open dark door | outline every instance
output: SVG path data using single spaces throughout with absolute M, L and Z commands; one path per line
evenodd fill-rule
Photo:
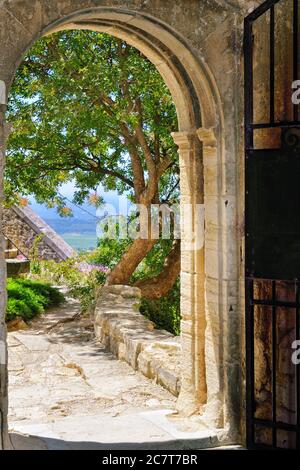
M 300 367 L 297 363 L 295 352 L 300 338 L 300 125 L 296 91 L 294 81 L 300 78 L 299 20 L 300 16 L 298 0 L 268 0 L 245 19 L 245 108 L 246 254 L 246 311 L 247 441 L 249 448 L 300 449 Z

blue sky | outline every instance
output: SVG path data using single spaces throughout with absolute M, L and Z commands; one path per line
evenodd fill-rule
M 55 209 L 49 209 L 44 205 L 36 203 L 35 199 L 32 197 L 30 200 L 30 207 L 36 212 L 44 219 L 59 219 L 60 217 Z M 71 204 L 70 205 L 73 211 L 73 216 L 79 219 L 84 220 L 94 220 L 94 216 L 96 215 L 96 208 L 88 204 L 84 204 L 82 210 Z M 116 191 L 110 191 L 106 192 L 101 186 L 98 191 L 103 198 L 106 203 L 114 207 L 117 213 L 119 213 L 119 206 L 120 198 L 124 200 L 124 197 L 120 197 Z M 60 193 L 69 199 L 72 200 L 75 190 L 75 182 L 69 182 L 61 186 Z M 102 216 L 102 211 L 98 211 L 98 216 Z M 87 210 L 91 215 L 87 214 Z

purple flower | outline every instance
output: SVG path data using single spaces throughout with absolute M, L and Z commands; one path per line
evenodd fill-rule
M 103 272 L 101 273 L 106 273 L 108 272 L 108 268 L 106 266 L 99 264 L 91 264 L 87 262 L 81 262 L 76 266 L 78 270 L 79 271 L 85 274 L 89 274 L 93 272 L 94 271 Z
M 16 258 L 17 260 L 24 261 L 28 261 L 28 259 L 22 254 L 18 254 Z

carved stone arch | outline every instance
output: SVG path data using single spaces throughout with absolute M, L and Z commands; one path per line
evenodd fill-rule
M 55 5 L 54 11 L 40 16 L 37 25 L 32 24 L 30 17 L 25 15 L 21 25 L 16 26 L 18 19 L 10 19 L 16 28 L 20 28 L 20 35 L 15 41 L 10 58 L 7 51 L 5 67 L 0 69 L 0 80 L 4 81 L 8 90 L 13 80 L 17 68 L 29 47 L 41 37 L 63 29 L 89 29 L 107 33 L 123 39 L 144 53 L 157 68 L 171 92 L 176 106 L 179 124 L 179 132 L 174 134 L 174 140 L 179 148 L 182 181 L 181 186 L 182 200 L 191 205 L 196 226 L 196 206 L 205 202 L 204 196 L 205 186 L 203 172 L 203 156 L 222 159 L 223 150 L 223 119 L 221 99 L 214 77 L 206 63 L 183 36 L 167 23 L 141 10 L 125 8 L 129 2 L 112 1 L 102 2 L 111 6 L 90 7 L 95 3 L 89 0 L 69 2 L 64 2 L 69 6 L 62 12 L 58 7 L 60 0 L 52 0 L 51 4 Z M 182 331 L 183 363 L 182 392 L 179 401 L 179 410 L 186 415 L 201 411 L 211 397 L 206 378 L 206 371 L 209 366 L 212 383 L 218 381 L 218 369 L 213 372 L 215 364 L 205 364 L 205 348 L 207 332 L 205 297 L 205 250 L 203 246 L 195 252 L 188 250 L 182 254 L 182 283 L 184 287 L 182 297 L 182 312 L 183 316 Z M 213 389 L 214 422 L 221 427 L 224 423 L 223 406 L 226 400 L 222 395 L 221 384 Z M 5 153 L 5 133 L 0 130 L 0 157 Z M 0 390 L 0 409 L 6 414 L 6 396 Z M 0 117 L 0 129 L 4 124 L 4 106 L 2 106 Z M 4 276 L 0 281 L 0 294 L 5 292 Z M 42 0 L 34 0 L 35 5 L 45 9 Z M 6 380 L 6 368 L 0 380 Z M 23 0 L 29 7 L 32 0 Z M 2 311 L 2 322 L 0 330 L 4 328 Z M 78 9 L 79 4 L 88 8 Z M 2 273 L 4 264 L 2 258 Z
M 180 131 L 193 131 L 200 127 L 211 128 L 222 127 L 223 123 L 222 108 L 219 92 L 212 73 L 204 60 L 200 60 L 184 38 L 167 24 L 152 16 L 135 11 L 109 7 L 99 7 L 76 11 L 60 18 L 45 27 L 35 35 L 30 37 L 29 42 L 22 45 L 22 51 L 15 62 L 12 61 L 10 75 L 6 80 L 8 92 L 16 71 L 28 49 L 42 36 L 66 29 L 87 29 L 107 33 L 122 39 L 138 49 L 154 64 L 164 79 L 173 97 L 177 109 Z

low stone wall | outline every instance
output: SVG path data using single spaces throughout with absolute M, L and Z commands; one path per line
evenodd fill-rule
M 178 396 L 180 389 L 180 355 L 181 351 L 180 340 L 168 332 L 160 330 L 155 330 L 155 325 L 139 313 L 141 293 L 138 288 L 118 285 L 120 286 L 103 286 L 98 292 L 95 314 L 95 333 L 100 342 L 119 359 L 125 361 L 146 376 L 170 391 L 173 395 Z

